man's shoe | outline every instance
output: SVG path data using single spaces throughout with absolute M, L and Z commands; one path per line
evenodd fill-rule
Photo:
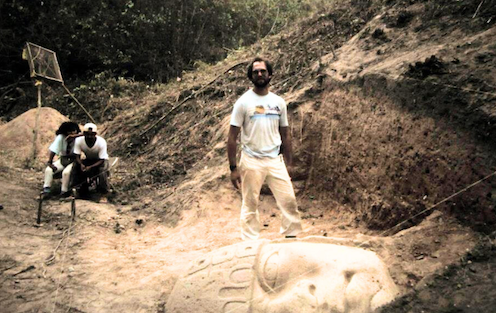
M 44 187 L 42 192 L 41 195 L 41 196 L 43 200 L 47 200 L 50 199 L 51 195 L 50 193 L 51 191 L 49 187 Z
M 60 198 L 66 198 L 72 196 L 72 192 L 70 191 L 65 191 L 67 192 L 63 192 L 60 194 Z
M 104 203 L 104 204 L 109 202 L 107 197 L 105 196 L 100 197 L 97 201 L 97 203 Z

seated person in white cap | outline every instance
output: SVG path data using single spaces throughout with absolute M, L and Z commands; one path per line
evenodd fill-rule
M 62 172 L 61 191 L 61 196 L 65 197 L 69 195 L 69 189 L 70 175 L 75 157 L 73 153 L 74 141 L 74 136 L 80 132 L 78 124 L 71 122 L 63 122 L 56 132 L 56 137 L 49 148 L 49 156 L 45 172 L 45 176 L 43 188 L 43 192 L 47 197 L 50 193 L 53 179 L 53 175 Z M 56 154 L 59 158 L 55 161 L 54 161 Z
M 86 123 L 83 128 L 83 137 L 80 137 L 75 140 L 74 153 L 76 156 L 76 163 L 73 169 L 72 185 L 79 189 L 79 193 L 83 195 L 88 192 L 88 186 L 87 182 L 88 178 L 98 178 L 99 182 L 97 188 L 98 191 L 104 194 L 108 193 L 109 189 L 108 175 L 109 173 L 109 166 L 107 148 L 107 144 L 104 138 L 97 136 L 97 126 L 92 123 Z M 85 159 L 81 159 L 81 153 L 84 153 Z

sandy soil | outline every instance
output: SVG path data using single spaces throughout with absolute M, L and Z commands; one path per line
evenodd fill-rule
M 72 222 L 70 216 L 70 203 L 55 199 L 44 202 L 41 226 L 36 225 L 37 199 L 41 174 L 32 170 L 4 168 L 0 177 L 0 187 L 3 208 L 0 212 L 0 227 L 1 245 L 0 264 L 2 283 L 0 298 L 4 312 L 163 312 L 165 303 L 175 281 L 190 261 L 213 249 L 239 242 L 238 224 L 240 197 L 226 182 L 214 189 L 203 192 L 197 205 L 183 212 L 176 226 L 172 228 L 153 211 L 164 209 L 150 199 L 144 199 L 145 208 L 136 203 L 127 205 L 104 204 L 81 200 L 76 201 L 77 218 Z M 469 228 L 462 227 L 453 219 L 436 212 L 419 225 L 389 237 L 367 234 L 347 223 L 346 215 L 332 210 L 321 215 L 319 210 L 308 209 L 303 214 L 306 235 L 323 235 L 336 238 L 336 242 L 359 246 L 376 251 L 386 262 L 394 279 L 405 294 L 421 284 L 423 279 L 457 261 L 476 245 L 477 237 Z M 262 233 L 263 238 L 278 239 L 279 216 L 272 196 L 266 195 L 262 197 L 261 209 L 262 221 L 266 227 Z M 312 208 L 311 201 L 301 200 L 302 207 Z
M 55 198 L 44 203 L 41 227 L 35 223 L 43 167 L 35 164 L 34 169 L 24 168 L 26 153 L 14 155 L 2 146 L 0 157 L 0 264 L 0 303 L 3 312 L 165 312 L 165 304 L 176 279 L 190 261 L 204 253 L 239 241 L 238 225 L 240 196 L 229 184 L 225 142 L 231 105 L 248 88 L 243 67 L 254 54 L 268 55 L 278 66 L 272 89 L 285 97 L 289 105 L 297 174 L 294 180 L 306 234 L 332 237 L 338 242 L 376 251 L 386 263 L 403 296 L 387 308 L 386 312 L 490 312 L 495 306 L 495 267 L 496 183 L 489 179 L 440 205 L 436 205 L 492 172 L 495 168 L 494 121 L 494 37 L 493 7 L 485 6 L 478 18 L 471 18 L 480 1 L 399 1 L 382 13 L 382 4 L 363 10 L 358 6 L 331 12 L 302 23 L 300 27 L 272 37 L 202 72 L 185 74 L 183 79 L 145 97 L 114 99 L 105 105 L 110 113 L 102 128 L 112 153 L 122 159 L 111 177 L 118 193 L 111 204 L 76 200 L 77 216 L 73 223 L 70 217 L 70 203 Z M 29 151 L 30 135 L 29 123 L 3 124 L 1 144 L 14 141 L 14 151 Z M 271 196 L 267 192 L 262 195 L 261 218 L 265 226 L 262 238 L 278 238 L 279 213 Z M 45 138 L 44 152 L 60 120 L 54 120 L 39 138 Z M 23 118 L 35 120 L 32 111 Z

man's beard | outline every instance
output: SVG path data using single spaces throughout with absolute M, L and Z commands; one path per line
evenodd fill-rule
M 267 78 L 258 79 L 253 79 L 252 82 L 255 86 L 259 88 L 263 88 L 267 86 L 270 82 L 271 78 L 265 77 Z M 263 81 L 261 80 L 263 79 Z

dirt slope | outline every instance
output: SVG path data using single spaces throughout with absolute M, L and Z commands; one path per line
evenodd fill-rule
M 3 158 L 9 161 L 9 166 L 21 166 L 29 163 L 28 160 L 32 159 L 33 143 L 33 135 L 36 128 L 36 120 L 39 109 L 31 109 L 7 123 L 0 125 L 0 150 Z M 68 118 L 64 116 L 54 109 L 46 107 L 42 107 L 39 113 L 39 122 L 37 139 L 36 144 L 36 154 L 38 163 L 44 163 L 48 158 L 48 147 L 55 137 L 55 132 L 62 122 L 68 121 Z
M 413 1 L 379 2 L 370 1 L 339 7 L 302 23 L 296 28 L 269 38 L 245 51 L 237 52 L 223 62 L 202 71 L 184 74 L 181 82 L 170 85 L 158 95 L 151 95 L 107 124 L 107 136 L 115 153 L 133 161 L 117 176 L 125 194 L 142 194 L 151 186 L 165 191 L 161 194 L 170 194 L 188 174 L 205 167 L 221 166 L 215 173 L 225 173 L 225 139 L 232 103 L 250 86 L 243 75 L 248 60 L 255 54 L 267 55 L 277 65 L 272 89 L 286 98 L 292 113 L 291 122 L 299 174 L 294 179 L 302 197 L 317 197 L 322 207 L 345 206 L 357 214 L 357 222 L 374 229 L 385 229 L 431 206 L 492 172 L 494 146 L 491 140 L 494 127 L 491 111 L 494 105 L 494 49 L 494 8 L 488 4 L 478 11 L 476 18 L 471 18 L 478 6 L 472 1 L 447 2 Z M 491 181 L 486 181 L 445 206 L 456 214 L 461 221 L 476 229 L 491 232 L 496 221 Z
M 271 58 L 276 65 L 272 88 L 288 101 L 297 169 L 294 181 L 307 235 L 326 235 L 341 243 L 361 246 L 375 251 L 390 265 L 390 272 L 405 296 L 385 310 L 389 312 L 489 312 L 494 305 L 494 273 L 495 179 L 491 178 L 467 188 L 494 171 L 494 112 L 496 96 L 494 69 L 496 65 L 495 26 L 496 14 L 494 1 L 473 1 L 355 1 L 345 2 L 293 28 L 234 54 L 221 63 L 184 74 L 182 80 L 154 90 L 150 95 L 110 100 L 104 107 L 112 114 L 102 128 L 112 153 L 122 158 L 111 179 L 119 194 L 112 205 L 78 201 L 78 219 L 71 224 L 67 202 L 50 201 L 43 212 L 43 228 L 34 228 L 37 189 L 41 186 L 41 168 L 36 172 L 16 168 L 4 158 L 0 159 L 1 221 L 0 271 L 1 277 L 0 302 L 7 312 L 164 312 L 164 305 L 176 278 L 188 261 L 206 252 L 238 241 L 239 194 L 230 186 L 226 164 L 226 137 L 231 107 L 237 97 L 249 88 L 244 71 L 248 61 L 257 53 Z M 278 238 L 279 215 L 269 191 L 262 194 L 261 217 L 265 226 L 262 238 Z

